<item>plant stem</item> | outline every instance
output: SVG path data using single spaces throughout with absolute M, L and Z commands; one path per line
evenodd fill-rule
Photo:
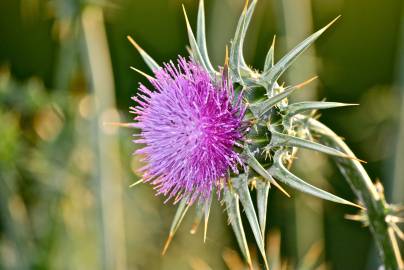
M 334 158 L 341 172 L 344 176 L 359 200 L 366 209 L 366 213 L 370 229 L 374 238 L 379 254 L 383 261 L 386 270 L 404 269 L 400 253 L 397 247 L 397 241 L 386 220 L 389 210 L 382 191 L 377 189 L 373 183 L 360 162 L 350 159 L 338 158 Z M 344 152 L 350 156 L 354 156 L 354 154 L 342 139 L 336 135 L 333 131 L 323 124 L 314 119 L 309 119 L 308 124 L 309 128 L 315 135 L 319 135 L 319 140 L 324 144 Z
M 87 74 L 90 87 L 94 94 L 94 100 L 95 116 L 92 123 L 94 127 L 94 145 L 97 158 L 97 181 L 101 211 L 101 226 L 103 243 L 102 264 L 102 269 L 108 270 L 111 269 L 123 270 L 127 269 L 126 262 L 126 249 L 124 223 L 124 215 L 122 181 L 122 169 L 120 164 L 118 133 L 113 128 L 109 128 L 102 123 L 108 121 L 116 121 L 119 116 L 115 106 L 115 93 L 111 59 L 110 58 L 103 14 L 103 10 L 99 7 L 95 6 L 89 6 L 84 9 L 81 17 L 81 21 L 85 45 L 86 45 L 84 55 L 87 55 L 88 74 Z

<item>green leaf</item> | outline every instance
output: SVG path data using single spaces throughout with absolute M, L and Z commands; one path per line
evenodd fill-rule
M 188 197 L 184 197 L 180 202 L 179 204 L 171 226 L 169 234 L 162 252 L 163 256 L 165 254 L 170 244 L 184 217 L 190 205 L 188 203 Z
M 316 187 L 304 181 L 298 177 L 293 174 L 284 167 L 282 159 L 282 153 L 278 152 L 274 158 L 274 163 L 269 170 L 269 171 L 275 178 L 284 183 L 298 190 L 326 200 L 332 201 L 338 203 L 359 207 L 359 206 L 346 200 L 332 194 Z
M 274 51 L 275 41 L 276 37 L 274 36 L 271 46 L 267 53 L 264 65 L 264 69 L 263 72 L 265 73 L 273 67 L 274 63 Z
M 269 191 L 270 187 L 270 183 L 267 181 L 263 181 L 260 179 L 256 181 L 257 199 L 257 203 L 258 215 L 261 231 L 262 237 L 265 238 L 266 219 L 267 215 L 267 208 Z
M 246 21 L 247 3 L 246 4 L 240 17 L 236 30 L 234 38 L 233 38 L 230 50 L 229 67 L 232 72 L 233 81 L 240 82 L 242 82 L 240 67 L 241 68 L 242 59 L 241 61 L 242 54 L 244 37 L 243 36 L 243 32 Z
M 287 112 L 287 116 L 290 117 L 297 114 L 297 113 L 301 113 L 307 111 L 311 111 L 321 109 L 326 109 L 342 107 L 351 106 L 355 106 L 359 104 L 350 104 L 346 103 L 332 102 L 319 101 L 317 102 L 301 102 L 295 103 L 288 105 L 286 109 L 284 110 Z
M 296 86 L 292 86 L 286 88 L 281 92 L 263 101 L 256 103 L 250 104 L 249 108 L 254 115 L 255 117 L 260 118 L 264 115 L 274 106 L 281 101 L 286 98 L 299 88 L 295 87 Z
M 245 235 L 244 229 L 242 223 L 239 205 L 239 200 L 238 195 L 233 192 L 226 186 L 224 189 L 224 199 L 226 206 L 226 210 L 228 214 L 229 221 L 232 227 L 236 237 L 238 243 L 242 253 L 250 269 L 252 269 L 252 263 Z
M 355 157 L 351 157 L 348 155 L 338 150 L 318 143 L 297 137 L 292 136 L 271 130 L 272 138 L 271 136 L 270 147 L 278 146 L 282 146 L 299 147 L 319 152 L 326 154 L 344 158 L 352 159 L 356 159 Z
M 204 1 L 205 0 L 200 0 L 199 5 L 197 23 L 197 44 L 200 50 L 201 57 L 205 63 L 207 67 L 209 72 L 216 73 L 217 73 L 213 67 L 210 61 L 209 55 L 208 54 L 206 38 L 205 20 Z
M 196 62 L 202 66 L 207 70 L 210 72 L 212 72 L 212 71 L 208 69 L 204 60 L 201 54 L 201 52 L 197 43 L 191 27 L 188 19 L 186 11 L 184 5 L 183 6 L 183 11 L 186 22 L 187 32 L 191 49 L 192 51 L 192 56 Z
M 260 163 L 255 157 L 253 153 L 246 147 L 245 149 L 245 153 L 247 156 L 247 163 L 250 167 L 267 181 L 274 185 L 276 187 L 281 191 L 287 196 L 290 197 L 290 195 L 275 181 L 271 175 Z
M 244 210 L 252 230 L 259 249 L 263 258 L 266 268 L 269 269 L 266 257 L 264 239 L 262 235 L 260 227 L 256 213 L 254 207 L 248 187 L 248 173 L 244 174 L 240 174 L 237 178 L 233 178 L 232 183 L 239 197 L 240 201 L 243 206 Z
M 246 15 L 244 26 L 242 30 L 241 53 L 240 58 L 242 67 L 249 69 L 247 65 L 243 56 L 243 52 L 242 52 L 244 40 L 245 40 L 246 34 L 252 18 L 253 12 L 254 14 L 255 7 L 257 3 L 257 0 L 253 0 L 247 10 Z
M 269 97 L 269 98 L 263 101 L 256 103 L 251 104 L 250 107 L 251 112 L 253 113 L 255 117 L 260 118 L 268 112 L 272 107 L 286 98 L 290 95 L 296 90 L 302 88 L 316 79 L 317 79 L 317 76 L 314 77 L 309 79 L 297 85 L 284 88 L 280 87 L 278 88 L 281 90 L 280 93 L 273 95 L 272 94 L 273 91 L 270 91 L 270 94 L 267 93 Z M 275 84 L 277 85 L 276 81 Z
M 260 80 L 262 84 L 266 86 L 268 93 L 270 93 L 275 83 L 279 78 L 294 61 L 299 56 L 316 40 L 340 17 L 338 17 L 324 27 L 313 34 L 307 38 L 290 51 L 281 59 L 270 69 L 266 72 L 263 73 Z
M 243 46 L 247 30 L 251 20 L 257 1 L 258 0 L 253 0 L 251 4 L 248 7 L 248 0 L 246 3 L 237 25 L 236 31 L 233 39 L 231 44 L 230 53 L 230 65 L 231 75 L 234 82 L 238 82 L 245 86 L 254 87 L 258 87 L 257 82 L 259 78 L 259 74 L 255 71 L 251 70 L 245 62 L 243 55 Z
M 128 36 L 127 37 L 127 38 L 131 44 L 135 47 L 140 54 L 146 64 L 153 72 L 161 68 L 153 58 L 148 54 L 136 43 L 132 37 Z

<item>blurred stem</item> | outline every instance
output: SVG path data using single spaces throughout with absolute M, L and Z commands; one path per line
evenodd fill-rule
M 298 261 L 301 261 L 310 247 L 315 243 L 320 241 L 324 238 L 323 227 L 323 212 L 322 201 L 305 195 L 298 194 L 295 199 L 294 209 L 296 250 Z M 283 28 L 281 32 L 284 32 L 286 47 L 292 48 L 313 32 L 313 28 L 311 6 L 311 0 L 302 0 L 298 1 L 292 0 L 278 0 L 282 21 L 279 25 Z M 300 161 L 294 165 L 301 174 L 308 176 L 316 182 L 313 183 L 318 186 L 322 184 L 323 176 L 323 170 L 319 167 L 323 166 L 324 157 L 310 151 L 299 151 Z M 314 47 L 311 47 L 294 65 L 293 69 L 289 69 L 286 74 L 287 80 L 293 84 L 302 82 L 316 74 L 315 55 Z M 293 100 L 298 101 L 316 99 L 316 82 L 307 86 L 304 91 L 297 91 L 293 96 Z M 304 162 L 309 159 L 311 162 Z
M 76 38 L 80 35 L 80 2 L 73 0 L 68 1 L 64 0 L 54 0 L 54 11 L 57 19 L 55 23 L 57 31 L 59 44 L 59 48 L 57 53 L 56 68 L 54 76 L 54 89 L 63 90 L 67 91 L 74 73 L 77 68 L 77 64 L 79 52 L 79 45 L 80 39 Z
M 6 239 L 10 241 L 11 248 L 14 252 L 14 261 L 13 269 L 30 269 L 32 255 L 31 248 L 31 240 L 26 233 L 30 230 L 22 221 L 18 221 L 15 217 L 17 213 L 13 214 L 11 208 L 11 199 L 16 199 L 17 195 L 13 181 L 16 179 L 16 175 L 11 175 L 3 171 L 0 175 L 0 216 L 1 220 L 0 224 L 4 222 L 4 226 Z M 6 265 L 6 260 L 4 260 L 4 264 L 0 261 L 0 268 L 3 267 L 7 270 L 10 265 Z M 12 181 L 7 181 L 8 179 Z
M 399 59 L 398 65 L 397 80 L 397 84 L 399 91 L 399 96 L 401 100 L 401 112 L 399 116 L 398 130 L 396 150 L 395 156 L 394 173 L 393 183 L 391 188 L 392 200 L 393 203 L 400 203 L 404 202 L 404 165 L 403 167 L 404 159 L 404 5 L 401 16 L 400 35 L 398 47 L 398 54 L 397 58 Z
M 111 60 L 110 59 L 102 9 L 100 7 L 90 6 L 84 9 L 81 19 L 82 26 L 86 48 L 86 53 L 88 60 L 88 79 L 91 84 L 91 88 L 94 94 L 94 99 L 95 115 L 93 118 L 93 122 L 95 142 L 95 149 L 97 160 L 97 183 L 98 187 L 102 221 L 101 226 L 103 245 L 102 263 L 103 269 L 126 269 L 126 254 L 124 224 L 124 214 L 122 192 L 122 170 L 120 164 L 119 147 L 118 142 L 117 129 L 105 126 L 103 122 L 107 121 L 106 117 L 118 117 L 118 113 L 115 107 L 115 94 Z
M 357 197 L 366 209 L 366 213 L 369 225 L 371 231 L 380 255 L 383 261 L 385 270 L 392 270 L 403 269 L 403 264 L 400 253 L 397 247 L 397 241 L 389 226 L 386 221 L 389 210 L 382 191 L 377 189 L 373 183 L 360 162 L 350 159 L 334 158 L 341 172 L 345 177 Z M 323 124 L 313 119 L 309 119 L 308 124 L 313 133 L 317 135 L 322 143 L 346 153 L 350 156 L 355 156 L 343 140 L 339 137 L 330 129 Z
M 74 72 L 77 59 L 76 55 L 77 51 L 77 40 L 74 38 L 78 35 L 72 32 L 76 32 L 75 20 L 71 23 L 73 24 L 69 30 L 66 37 L 60 37 L 60 47 L 58 51 L 57 61 L 57 65 L 55 73 L 54 84 L 54 88 L 59 90 L 63 90 L 67 91 L 69 88 L 69 84 L 71 80 L 73 72 Z

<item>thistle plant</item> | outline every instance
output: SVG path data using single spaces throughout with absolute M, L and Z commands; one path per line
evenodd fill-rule
M 152 71 L 153 76 L 137 70 L 149 80 L 151 87 L 140 85 L 138 94 L 132 99 L 138 104 L 130 108 L 135 115 L 135 122 L 129 125 L 140 130 L 134 142 L 145 146 L 135 153 L 142 155 L 146 166 L 141 169 L 143 177 L 139 182 L 149 182 L 161 194 L 178 206 L 163 252 L 165 253 L 182 220 L 191 207 L 195 208 L 195 222 L 190 233 L 195 232 L 200 222 L 204 219 L 204 239 L 205 241 L 211 203 L 214 197 L 223 202 L 232 228 L 247 264 L 252 269 L 251 259 L 241 218 L 241 206 L 244 211 L 266 269 L 268 269 L 268 259 L 265 253 L 265 235 L 268 195 L 270 187 L 275 187 L 289 197 L 282 184 L 323 199 L 360 208 L 360 214 L 357 218 L 369 225 L 386 269 L 402 269 L 402 261 L 395 236 L 403 236 L 396 223 L 403 221 L 393 207 L 386 203 L 381 190 L 376 188 L 363 168 L 361 162 L 335 133 L 317 120 L 316 110 L 349 106 L 354 104 L 318 101 L 303 102 L 288 104 L 288 97 L 315 78 L 294 86 L 284 86 L 277 82 L 280 77 L 291 65 L 336 19 L 304 40 L 279 60 L 274 60 L 274 40 L 268 52 L 262 72 L 247 66 L 243 56 L 243 44 L 257 1 L 247 2 L 240 17 L 229 51 L 226 55 L 223 67 L 214 68 L 208 56 L 205 33 L 204 1 L 200 0 L 196 36 L 192 31 L 184 7 L 184 12 L 189 40 L 189 59 L 180 57 L 177 64 L 171 62 L 160 67 L 132 38 L 128 37 Z M 292 173 L 289 169 L 300 147 L 330 155 L 334 158 L 358 198 L 359 204 L 355 204 L 312 185 Z M 256 212 L 249 188 L 256 189 Z

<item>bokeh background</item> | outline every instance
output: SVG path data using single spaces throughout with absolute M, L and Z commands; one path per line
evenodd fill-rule
M 203 240 L 203 227 L 193 236 L 189 232 L 193 219 L 192 214 L 187 215 L 164 258 L 160 255 L 176 208 L 155 195 L 150 185 L 129 186 L 140 178 L 135 171 L 141 164 L 132 153 L 136 147 L 131 141 L 132 130 L 104 124 L 108 122 L 129 122 L 132 118 L 128 111 L 139 82 L 145 82 L 144 78 L 130 70 L 130 66 L 149 72 L 138 54 L 126 39 L 129 34 L 159 62 L 175 59 L 178 54 L 186 55 L 186 30 L 180 3 L 185 3 L 193 28 L 196 20 L 197 0 L 99 0 L 0 0 L 0 269 L 243 269 L 237 245 L 220 204 L 215 202 L 212 210 L 206 244 Z M 261 69 L 274 34 L 277 40 L 276 60 L 307 35 L 342 14 L 342 18 L 281 78 L 290 85 L 319 74 L 319 80 L 293 96 L 294 100 L 322 99 L 361 104 L 357 107 L 322 112 L 321 119 L 343 137 L 361 159 L 368 161 L 365 167 L 373 179 L 379 179 L 384 185 L 388 200 L 397 203 L 404 201 L 404 16 L 404 2 L 400 0 L 331 0 L 259 0 L 244 50 L 248 62 L 256 68 Z M 359 223 L 345 219 L 345 214 L 355 214 L 356 209 L 322 201 L 289 189 L 293 197 L 288 199 L 275 190 L 270 191 L 268 251 L 274 270 L 278 261 L 287 269 L 377 269 L 378 261 L 369 231 Z M 223 61 L 225 45 L 230 41 L 243 5 L 243 0 L 205 0 L 209 51 L 214 63 L 219 66 Z M 319 154 L 302 151 L 292 170 L 308 181 L 350 200 L 355 199 L 347 184 L 327 158 Z M 252 250 L 255 241 L 248 231 Z

